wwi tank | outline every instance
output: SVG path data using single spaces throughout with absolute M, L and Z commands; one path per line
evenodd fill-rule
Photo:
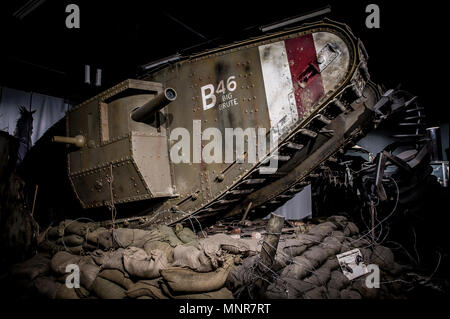
M 189 56 L 146 74 L 139 79 L 127 80 L 71 109 L 57 126 L 64 127 L 65 134 L 52 136 L 54 142 L 66 144 L 62 148 L 53 142 L 52 147 L 62 149 L 67 176 L 73 193 L 80 206 L 79 215 L 97 220 L 109 220 L 111 215 L 100 213 L 108 208 L 116 213 L 114 222 L 144 228 L 159 224 L 173 224 L 194 216 L 201 220 L 229 218 L 245 213 L 249 219 L 267 214 L 302 190 L 323 162 L 333 160 L 333 154 L 342 150 L 372 126 L 373 109 L 380 96 L 378 88 L 370 81 L 367 66 L 367 55 L 362 44 L 344 24 L 324 20 L 280 32 L 258 37 Z M 255 142 L 258 156 L 255 161 Z M 238 148 L 240 141 L 245 148 Z

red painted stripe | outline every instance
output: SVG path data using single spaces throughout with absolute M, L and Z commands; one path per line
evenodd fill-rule
M 297 108 L 299 117 L 316 104 L 320 98 L 324 95 L 324 89 L 317 62 L 316 51 L 312 34 L 301 36 L 296 38 L 285 40 L 285 45 L 292 78 Z

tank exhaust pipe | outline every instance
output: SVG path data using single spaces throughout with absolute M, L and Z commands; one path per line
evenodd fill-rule
M 142 106 L 136 109 L 131 113 L 131 117 L 134 121 L 141 122 L 145 122 L 150 116 L 163 108 L 170 103 L 174 101 L 177 97 L 177 92 L 172 88 L 166 88 L 163 92 L 159 94 L 154 98 L 149 101 Z
M 81 148 L 86 144 L 86 140 L 84 136 L 80 135 L 78 135 L 74 137 L 56 136 L 52 137 L 52 141 L 56 143 L 60 143 L 71 144 Z

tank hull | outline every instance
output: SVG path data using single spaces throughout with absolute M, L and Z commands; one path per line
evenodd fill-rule
M 144 228 L 160 224 L 173 224 L 194 216 L 199 219 L 231 218 L 247 210 L 250 218 L 267 213 L 291 198 L 305 186 L 312 172 L 371 125 L 372 108 L 378 99 L 378 89 L 370 83 L 366 64 L 367 56 L 363 47 L 345 25 L 327 20 L 320 22 L 226 46 L 187 57 L 176 63 L 148 73 L 139 80 L 128 80 L 71 109 L 66 116 L 66 136 L 71 137 L 83 135 L 87 145 L 67 148 L 67 173 L 74 193 L 82 208 L 118 208 L 117 222 Z M 130 115 L 143 105 L 147 105 L 166 88 L 173 88 L 177 97 L 165 106 L 148 108 L 157 112 L 145 122 L 136 122 Z M 121 207 L 130 207 L 134 205 L 141 207 L 131 217 L 121 213 Z M 236 128 L 244 133 L 243 150 L 237 148 Z M 256 161 L 251 151 L 254 145 L 252 137 L 260 132 L 266 133 L 258 136 Z M 274 162 L 277 170 L 270 170 L 266 165 Z M 227 133 L 231 133 L 231 146 L 227 141 Z M 217 144 L 217 136 L 225 138 Z M 183 141 L 184 132 L 189 139 Z

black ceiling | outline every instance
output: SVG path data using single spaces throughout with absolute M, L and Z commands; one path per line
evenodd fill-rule
M 67 1 L 47 0 L 21 20 L 12 15 L 28 1 L 16 1 L 8 0 L 0 3 L 0 26 L 1 30 L 0 49 L 0 85 L 62 97 L 74 102 L 78 102 L 127 78 L 136 77 L 141 65 L 178 52 L 186 53 L 260 34 L 259 26 L 330 5 L 332 11 L 328 17 L 348 24 L 365 45 L 369 54 L 369 69 L 374 80 L 391 87 L 401 83 L 404 88 L 420 96 L 423 102 L 429 104 L 434 118 L 438 121 L 447 82 L 438 77 L 447 70 L 447 61 L 444 28 L 445 12 L 439 5 L 427 3 L 420 5 L 412 2 L 365 1 L 283 1 L 247 1 L 225 0 L 176 2 L 172 1 L 87 1 L 75 0 Z M 85 63 L 103 69 L 102 87 L 97 88 L 83 84 Z M 366 6 L 374 2 L 381 8 L 381 29 L 369 29 L 365 28 Z M 81 29 L 69 29 L 65 28 L 66 6 L 71 3 L 79 4 L 80 9 Z M 205 42 L 206 46 L 187 49 Z

